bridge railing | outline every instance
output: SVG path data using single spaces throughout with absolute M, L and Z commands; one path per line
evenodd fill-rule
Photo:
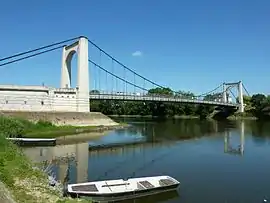
M 104 97 L 105 96 L 118 98 L 121 97 L 127 97 L 132 98 L 132 97 L 136 100 L 138 100 L 138 98 L 149 98 L 149 97 L 153 98 L 154 101 L 156 99 L 154 98 L 167 99 L 175 99 L 195 101 L 208 102 L 221 103 L 219 104 L 226 103 L 221 100 L 211 99 L 205 99 L 205 97 L 199 97 L 180 95 L 165 95 L 149 93 L 143 93 L 139 92 L 135 93 L 129 92 L 111 91 L 98 91 L 94 90 L 89 93 L 91 95 L 95 95 L 97 98 L 99 94 L 103 99 Z M 229 102 L 225 102 L 227 103 L 233 104 L 235 103 Z

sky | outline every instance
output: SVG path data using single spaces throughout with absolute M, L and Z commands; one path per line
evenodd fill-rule
M 187 1 L 171 0 L 164 1 L 144 0 L 129 1 L 123 0 L 94 0 L 58 1 L 52 0 L 40 1 L 28 0 L 20 1 L 10 0 L 1 2 L 0 13 L 0 40 L 1 44 L 0 53 L 0 58 L 70 38 L 83 35 L 87 37 L 127 66 L 149 79 L 174 90 L 182 90 L 189 91 L 199 94 L 213 89 L 223 82 L 235 82 L 242 80 L 250 94 L 259 93 L 270 94 L 269 85 L 270 79 L 270 0 L 229 0 L 225 1 L 209 0 L 191 0 Z M 0 84 L 37 85 L 46 84 L 44 85 L 59 87 L 61 70 L 61 50 L 56 51 L 13 64 L 0 67 Z M 100 72 L 90 65 L 91 90 L 98 87 L 105 90 L 113 87 L 114 80 L 105 74 Z M 92 52 L 92 49 L 89 44 L 89 58 L 99 63 L 105 68 L 111 71 L 113 68 L 119 75 L 127 74 L 121 67 L 111 63 L 109 59 Z M 72 63 L 73 84 L 76 84 L 76 56 Z M 152 87 L 136 78 L 135 82 L 142 86 Z M 124 86 L 120 82 L 114 85 L 119 88 Z M 132 73 L 128 79 L 134 81 Z

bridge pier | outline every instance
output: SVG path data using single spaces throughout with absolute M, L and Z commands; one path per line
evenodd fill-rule
M 77 54 L 77 75 L 76 98 L 76 104 L 77 112 L 89 112 L 90 110 L 89 95 L 89 84 L 88 51 L 88 39 L 85 37 L 80 37 L 79 40 L 74 43 L 63 48 L 62 57 L 61 83 L 60 87 L 63 88 L 71 88 L 71 77 L 72 79 L 71 70 L 71 62 L 73 57 L 76 52 Z

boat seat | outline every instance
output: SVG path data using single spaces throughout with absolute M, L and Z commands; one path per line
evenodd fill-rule
M 87 185 L 83 185 L 73 186 L 72 189 L 74 191 L 83 191 L 94 192 L 98 192 L 98 190 L 95 184 L 91 184 Z
M 169 186 L 175 184 L 175 182 L 173 180 L 169 179 L 160 179 L 159 182 L 160 186 Z
M 104 185 L 101 186 L 103 187 L 108 187 L 117 186 L 121 186 L 130 185 L 130 183 L 121 183 L 117 184 L 112 184 L 108 185 L 110 184 Z
M 145 181 L 140 181 L 139 183 L 143 186 L 148 189 L 154 188 L 155 186 L 150 183 L 151 182 Z
M 135 190 L 144 190 L 145 188 L 139 183 L 137 183 L 137 189 Z

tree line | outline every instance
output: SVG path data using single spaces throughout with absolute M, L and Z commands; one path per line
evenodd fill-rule
M 91 111 L 101 112 L 107 115 L 129 115 L 152 116 L 162 117 L 183 116 L 198 116 L 202 118 L 205 118 L 214 112 L 215 106 L 199 104 L 172 103 L 167 102 L 147 101 L 133 101 L 99 100 L 91 100 L 90 103 L 91 107 Z M 265 118 L 269 117 L 270 107 L 270 97 L 262 94 L 254 94 L 256 95 L 248 96 L 244 95 L 245 113 L 241 116 L 255 116 L 259 118 Z M 173 96 L 177 98 L 191 99 L 195 99 L 194 93 L 190 92 L 181 91 L 177 92 L 173 92 L 170 88 L 155 88 L 148 91 L 147 95 L 156 96 L 162 96 L 169 97 Z M 204 100 L 208 100 L 217 101 L 222 98 L 222 94 L 209 94 L 204 97 Z M 99 92 L 96 90 L 91 90 L 97 93 Z

